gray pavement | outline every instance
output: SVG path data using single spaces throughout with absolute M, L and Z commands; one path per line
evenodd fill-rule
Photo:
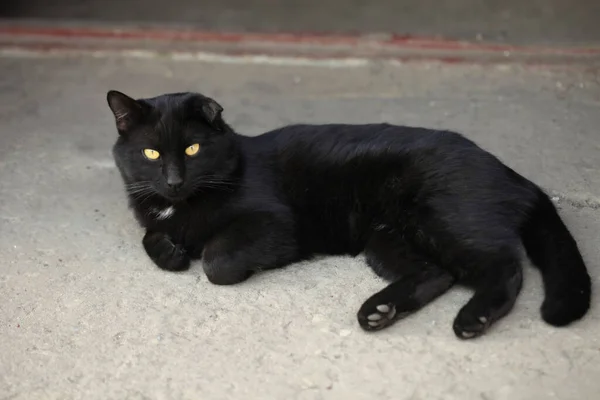
M 370 63 L 362 66 L 276 66 L 250 62 L 229 63 L 107 57 L 0 57 L 0 380 L 0 399 L 374 399 L 594 399 L 600 392 L 600 314 L 597 295 L 588 317 L 565 330 L 544 325 L 538 314 L 542 296 L 540 276 L 528 267 L 524 289 L 513 312 L 477 341 L 457 341 L 451 329 L 452 320 L 470 293 L 456 288 L 420 312 L 379 333 L 365 334 L 354 319 L 361 302 L 384 285 L 364 264 L 361 258 L 329 257 L 262 274 L 238 286 L 222 287 L 209 285 L 198 264 L 180 275 L 160 271 L 146 258 L 140 243 L 142 232 L 127 209 L 121 183 L 109 152 L 115 136 L 111 114 L 104 103 L 107 89 L 118 89 L 135 96 L 149 96 L 169 91 L 198 90 L 221 101 L 230 124 L 249 136 L 290 122 L 387 122 L 457 129 L 501 157 L 506 163 L 552 192 L 586 259 L 596 287 L 600 287 L 600 85 L 597 71 L 576 68 L 562 69 L 459 65 Z

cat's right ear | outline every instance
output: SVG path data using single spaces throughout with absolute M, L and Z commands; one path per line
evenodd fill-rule
M 142 118 L 144 113 L 144 107 L 136 100 L 120 92 L 111 89 L 107 94 L 107 102 L 114 115 L 118 131 L 121 134 L 126 132 L 139 122 Z

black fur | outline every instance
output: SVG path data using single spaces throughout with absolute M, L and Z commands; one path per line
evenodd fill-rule
M 521 289 L 522 275 L 520 248 L 522 242 L 531 260 L 542 272 L 546 295 L 541 314 L 547 322 L 560 327 L 582 317 L 590 306 L 591 282 L 575 242 L 546 193 L 469 140 L 454 132 L 382 124 L 366 125 L 292 125 L 252 138 L 236 134 L 221 118 L 222 108 L 213 100 L 199 94 L 177 93 L 137 101 L 112 90 L 107 99 L 116 119 L 119 136 L 113 151 L 138 221 L 148 230 L 142 243 L 151 259 L 166 271 L 187 269 L 191 259 L 202 258 L 207 278 L 215 284 L 234 284 L 243 281 L 256 271 L 281 267 L 317 254 L 366 254 L 368 263 L 376 273 L 393 283 L 366 301 L 358 312 L 358 321 L 365 330 L 377 330 L 426 305 L 458 282 L 473 286 L 476 292 L 455 318 L 454 330 L 459 338 L 476 337 L 511 310 Z M 160 159 L 150 162 L 142 153 L 145 147 L 160 151 Z M 183 150 L 196 142 L 201 145 L 198 155 L 188 157 Z

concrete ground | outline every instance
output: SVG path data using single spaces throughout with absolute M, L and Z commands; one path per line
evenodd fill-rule
M 444 1 L 434 0 L 228 0 L 170 0 L 166 3 L 162 0 L 21 0 L 1 2 L 0 7 L 0 18 L 33 19 L 91 23 L 103 23 L 186 26 L 206 30 L 245 32 L 265 32 L 386 33 L 477 41 L 503 42 L 524 45 L 576 45 L 597 44 L 600 40 L 600 25 L 598 19 L 600 4 L 597 0 L 509 0 L 497 1 L 463 0 Z
M 457 129 L 501 157 L 506 163 L 552 192 L 587 261 L 596 288 L 600 287 L 600 80 L 597 70 L 575 66 L 560 68 L 459 65 L 428 63 L 294 63 L 281 66 L 260 58 L 203 62 L 158 58 L 18 55 L 4 53 L 0 58 L 0 346 L 0 399 L 463 399 L 595 399 L 600 391 L 600 309 L 597 295 L 587 318 L 569 328 L 557 329 L 544 324 L 537 312 L 543 296 L 539 274 L 527 267 L 524 289 L 513 312 L 477 341 L 456 340 L 451 328 L 452 320 L 470 293 L 456 288 L 420 312 L 375 335 L 361 331 L 354 317 L 363 300 L 385 285 L 364 264 L 362 258 L 329 257 L 261 274 L 238 286 L 224 287 L 209 285 L 199 266 L 178 274 L 160 271 L 148 260 L 140 244 L 142 232 L 127 209 L 124 192 L 109 151 L 116 135 L 105 99 L 106 90 L 117 89 L 138 97 L 194 89 L 216 98 L 225 106 L 225 117 L 240 132 L 251 135 L 292 122 L 387 122 Z

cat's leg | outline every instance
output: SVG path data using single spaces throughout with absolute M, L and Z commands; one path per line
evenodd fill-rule
M 361 307 L 358 313 L 358 320 L 361 327 L 369 332 L 382 329 L 402 318 L 420 309 L 448 290 L 454 284 L 455 280 L 449 273 L 438 267 L 431 265 L 423 266 L 422 270 L 404 276 L 369 298 Z
M 190 265 L 190 259 L 183 247 L 183 246 L 173 243 L 169 236 L 161 232 L 147 231 L 142 242 L 147 254 L 159 268 L 171 271 L 180 271 L 188 269 Z
M 362 305 L 357 315 L 360 326 L 367 331 L 373 331 L 383 329 L 398 320 L 420 309 L 448 290 L 455 283 L 455 278 L 449 273 L 413 250 L 409 245 L 389 234 L 378 232 L 371 239 L 365 250 L 368 262 L 379 275 L 395 281 L 390 285 L 372 296 Z
M 454 332 L 459 338 L 466 339 L 477 337 L 483 333 L 495 322 L 506 315 L 512 308 L 521 289 L 522 283 L 522 268 L 519 257 L 509 250 L 502 254 L 488 255 L 481 278 L 476 281 L 475 286 L 476 290 L 474 295 L 458 314 L 453 325 Z
M 205 245 L 202 256 L 203 268 L 209 281 L 214 284 L 223 285 L 229 285 L 239 283 L 245 280 L 257 271 L 282 267 L 299 259 L 297 246 L 293 234 L 293 228 L 291 221 L 267 214 L 252 214 L 238 219 L 208 241 Z

